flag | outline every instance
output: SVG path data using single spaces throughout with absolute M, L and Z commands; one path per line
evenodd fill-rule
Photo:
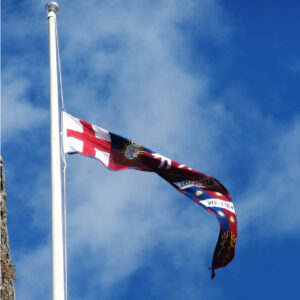
M 106 167 L 112 170 L 118 170 L 133 169 L 143 171 L 154 172 L 164 179 L 180 192 L 190 198 L 209 212 L 216 216 L 220 226 L 220 231 L 211 266 L 212 278 L 215 276 L 215 269 L 226 266 L 233 258 L 235 253 L 235 247 L 237 236 L 237 222 L 235 210 L 229 193 L 225 187 L 217 180 L 211 176 L 192 169 L 184 165 L 174 161 L 135 142 L 122 137 L 93 124 L 81 120 L 63 111 L 63 147 L 65 153 L 74 154 L 76 153 L 97 159 Z

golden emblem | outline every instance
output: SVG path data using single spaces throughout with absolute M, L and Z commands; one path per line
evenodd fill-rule
M 217 213 L 219 216 L 224 217 L 225 215 L 222 211 L 218 210 Z
M 200 196 L 204 193 L 202 190 L 199 190 L 195 191 L 194 195 L 195 193 L 195 196 L 199 197 Z

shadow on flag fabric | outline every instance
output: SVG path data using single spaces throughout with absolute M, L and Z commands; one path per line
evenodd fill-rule
M 207 174 L 201 173 L 184 165 L 174 161 L 132 141 L 115 134 L 95 125 L 76 118 L 63 111 L 63 147 L 65 153 L 74 154 L 76 153 L 97 159 L 106 167 L 112 170 L 119 170 L 132 169 L 143 171 L 154 172 L 164 179 L 180 192 L 190 198 L 195 202 L 217 217 L 220 227 L 220 231 L 211 266 L 211 278 L 215 277 L 215 269 L 226 266 L 234 257 L 237 234 L 237 223 L 235 211 L 230 194 L 220 182 Z

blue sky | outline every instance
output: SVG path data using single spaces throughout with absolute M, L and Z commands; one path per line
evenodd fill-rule
M 73 115 L 124 136 L 199 171 L 211 174 L 222 182 L 231 193 L 237 212 L 239 233 L 235 259 L 225 268 L 218 270 L 213 282 L 208 271 L 218 234 L 218 224 L 212 216 L 153 174 L 134 171 L 110 172 L 94 160 L 74 155 L 67 158 L 68 263 L 70 299 L 295 299 L 300 291 L 298 280 L 300 241 L 300 205 L 298 188 L 300 183 L 300 121 L 299 82 L 300 76 L 299 1 L 125 1 L 66 1 L 59 1 L 58 25 L 66 110 Z M 49 122 L 48 28 L 44 1 L 2 1 L 1 40 L 2 62 L 2 154 L 5 165 L 9 231 L 12 255 L 17 271 L 17 298 L 21 300 L 51 299 L 51 238 Z

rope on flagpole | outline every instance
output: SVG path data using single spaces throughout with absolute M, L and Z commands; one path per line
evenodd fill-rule
M 59 43 L 58 38 L 57 21 L 55 24 L 56 33 L 57 47 L 58 66 L 59 74 L 60 91 L 61 101 L 62 106 L 62 110 L 64 110 L 65 109 L 64 104 L 63 90 L 62 77 L 61 64 L 60 60 L 60 56 Z
M 62 77 L 61 65 L 60 56 L 59 43 L 57 26 L 57 22 L 55 22 L 55 28 L 57 47 L 58 72 L 59 74 L 60 95 L 61 103 L 61 133 L 60 131 L 61 139 L 61 156 L 63 164 L 63 220 L 64 230 L 63 234 L 64 238 L 64 259 L 65 281 L 65 299 L 68 300 L 68 270 L 67 261 L 68 263 L 67 254 L 67 204 L 66 181 L 66 174 L 67 164 L 65 155 L 63 147 L 63 113 L 65 109 L 64 102 L 63 90 Z

